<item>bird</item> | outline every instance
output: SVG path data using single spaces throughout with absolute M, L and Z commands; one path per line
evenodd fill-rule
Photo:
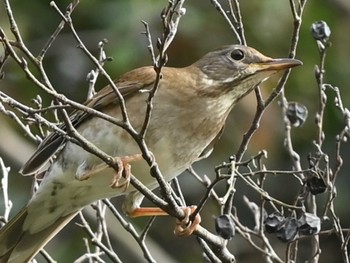
M 210 52 L 189 66 L 178 68 L 164 66 L 161 71 L 161 77 L 157 91 L 153 99 L 153 106 L 149 124 L 145 137 L 145 142 L 152 153 L 166 181 L 170 181 L 188 168 L 194 163 L 208 156 L 218 140 L 224 128 L 226 120 L 237 102 L 262 82 L 273 74 L 303 64 L 300 60 L 289 58 L 274 59 L 264 55 L 251 47 L 235 44 L 225 46 Z M 102 160 L 56 132 L 52 132 L 39 146 L 37 150 L 20 171 L 25 175 L 34 175 L 40 172 L 44 173 L 40 186 L 23 209 L 0 230 L 0 262 L 20 263 L 29 261 L 84 207 L 99 199 L 126 195 L 123 207 L 124 213 L 132 215 L 140 206 L 144 196 L 131 185 L 124 187 L 112 187 L 110 182 L 115 182 L 115 171 L 104 164 Z M 109 155 L 118 157 L 137 156 L 141 153 L 139 147 L 132 137 L 122 128 L 104 119 L 94 116 L 85 111 L 77 110 L 71 117 L 72 123 L 80 134 L 87 140 Z M 114 81 L 124 99 L 130 122 L 135 130 L 140 130 L 144 122 L 148 95 L 147 90 L 151 90 L 157 77 L 153 66 L 146 66 L 129 71 Z M 84 105 L 111 116 L 122 121 L 120 102 L 111 86 L 106 86 Z M 149 167 L 143 158 L 137 158 L 130 162 L 131 173 L 149 189 L 154 190 L 158 185 L 156 179 L 149 174 Z M 47 164 L 52 156 L 56 156 L 53 161 Z M 66 130 L 64 123 L 60 128 Z

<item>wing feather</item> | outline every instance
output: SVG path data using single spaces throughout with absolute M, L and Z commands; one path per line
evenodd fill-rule
M 42 169 L 52 156 L 59 152 L 63 148 L 66 143 L 66 139 L 57 132 L 52 132 L 41 143 L 36 151 L 26 163 L 25 163 L 20 171 L 24 175 L 31 175 L 35 174 Z M 119 91 L 125 100 L 134 95 L 141 89 L 148 87 L 154 83 L 155 73 L 152 67 L 144 67 L 129 72 L 123 75 L 120 79 L 116 81 L 116 85 Z M 117 104 L 119 103 L 116 95 L 113 89 L 109 85 L 102 89 L 91 99 L 83 104 L 96 110 L 101 110 L 112 103 Z M 73 125 L 76 128 L 90 117 L 89 113 L 79 110 L 73 111 L 70 118 Z M 65 131 L 66 129 L 64 123 L 58 127 Z

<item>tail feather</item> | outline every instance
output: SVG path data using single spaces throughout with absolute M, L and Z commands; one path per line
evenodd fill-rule
M 19 240 L 23 232 L 21 228 L 27 215 L 26 209 L 24 208 L 11 220 L 2 228 L 0 230 L 0 263 L 4 263 L 7 262 L 10 256 L 12 251 Z
M 39 232 L 35 233 L 31 233 L 27 231 L 23 231 L 22 227 L 27 215 L 26 207 L 24 208 L 0 230 L 0 263 L 18 263 L 29 262 L 56 234 L 78 213 L 76 212 L 72 213 L 60 218 L 53 224 Z

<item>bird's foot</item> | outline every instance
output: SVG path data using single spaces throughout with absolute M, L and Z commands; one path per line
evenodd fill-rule
M 124 191 L 127 189 L 130 183 L 131 169 L 130 161 L 131 162 L 138 161 L 142 159 L 142 155 L 140 154 L 135 154 L 135 155 L 120 157 L 116 157 L 115 160 L 116 161 L 118 166 L 118 170 L 114 176 L 111 185 L 112 188 L 120 188 L 124 187 Z M 120 183 L 120 178 L 124 178 L 124 182 Z
M 181 220 L 177 219 L 176 220 L 176 225 L 174 230 L 174 234 L 177 236 L 182 237 L 190 236 L 196 229 L 200 223 L 201 222 L 201 218 L 199 214 L 197 214 L 194 218 L 192 222 L 190 219 L 190 215 L 195 211 L 196 207 L 197 206 L 191 206 L 187 207 L 181 207 L 185 214 L 185 218 Z M 155 216 L 168 216 L 169 214 L 160 208 L 158 207 L 142 207 L 134 209 L 130 212 L 128 212 L 128 216 L 132 217 Z
M 130 162 L 142 160 L 142 154 L 135 154 L 135 155 L 119 157 L 114 157 L 114 162 L 116 162 L 118 169 L 114 175 L 110 186 L 113 188 L 120 188 L 124 187 L 126 191 L 128 187 L 130 182 L 131 168 Z M 87 180 L 105 171 L 106 169 L 111 168 L 108 164 L 104 163 L 99 164 L 91 168 L 86 165 L 86 163 L 82 163 L 77 170 L 75 178 L 80 181 Z M 123 182 L 120 182 L 120 178 L 124 178 Z
M 176 225 L 174 230 L 174 234 L 179 237 L 190 236 L 196 229 L 200 223 L 201 221 L 201 216 L 197 213 L 192 222 L 190 219 L 190 215 L 195 211 L 196 207 L 197 206 L 191 206 L 189 207 L 184 207 L 182 208 L 185 214 L 185 218 L 181 219 L 183 220 L 176 219 Z

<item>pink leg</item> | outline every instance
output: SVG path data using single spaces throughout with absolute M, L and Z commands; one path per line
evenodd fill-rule
M 194 232 L 201 221 L 201 217 L 198 213 L 192 222 L 189 219 L 190 215 L 193 213 L 196 208 L 196 206 L 191 206 L 189 207 L 184 207 L 180 208 L 185 212 L 185 219 L 181 220 L 176 219 L 176 225 L 174 230 L 174 234 L 181 237 L 185 236 L 189 236 Z M 160 208 L 156 207 L 141 207 L 143 208 L 138 208 L 134 209 L 131 213 L 127 214 L 131 217 L 155 216 L 167 216 L 169 215 L 165 211 Z

